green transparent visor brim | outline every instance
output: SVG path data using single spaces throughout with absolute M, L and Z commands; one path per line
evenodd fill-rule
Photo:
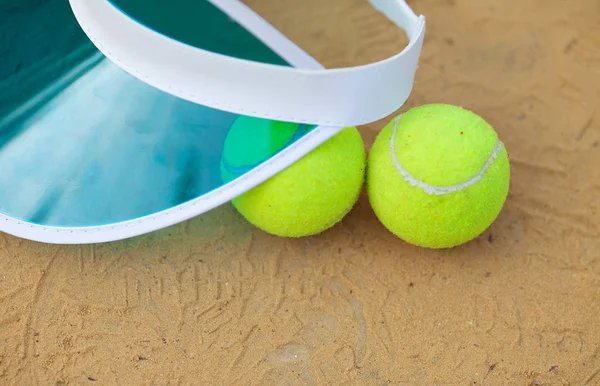
M 22 222 L 51 227 L 90 227 L 114 224 L 151 215 L 200 197 L 255 168 L 309 132 L 313 127 L 244 117 L 184 101 L 156 89 L 138 80 L 114 65 L 95 49 L 80 28 L 65 0 L 52 0 L 41 5 L 30 5 L 19 0 L 10 0 L 1 7 L 9 7 L 11 12 L 0 13 L 0 25 L 6 38 L 0 39 L 0 134 L 0 213 Z M 170 25 L 164 20 L 176 20 L 175 15 L 157 18 L 157 1 L 120 0 L 114 2 L 148 24 L 161 22 L 161 31 L 200 47 L 238 57 L 285 65 L 281 58 L 207 2 L 174 0 L 174 9 L 185 4 L 196 7 L 194 14 L 202 16 Z

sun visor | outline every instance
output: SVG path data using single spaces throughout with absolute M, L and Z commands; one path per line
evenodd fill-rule
M 218 206 L 256 186 L 298 160 L 345 127 L 373 122 L 399 109 L 410 95 L 421 49 L 425 25 L 424 18 L 413 13 L 403 0 L 371 0 L 372 4 L 406 32 L 411 42 L 399 53 L 380 62 L 350 68 L 326 69 L 244 4 L 236 0 L 82 0 L 34 2 L 6 0 L 0 8 L 0 53 L 0 230 L 23 238 L 50 243 L 73 244 L 106 242 L 144 234 L 190 219 Z M 262 149 L 259 157 L 227 148 L 243 142 L 247 148 Z M 241 166 L 223 156 L 234 151 L 245 161 Z

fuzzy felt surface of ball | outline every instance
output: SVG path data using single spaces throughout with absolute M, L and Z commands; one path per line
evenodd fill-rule
M 368 156 L 367 177 L 367 190 L 370 203 L 377 217 L 387 229 L 408 243 L 426 248 L 451 248 L 467 242 L 479 236 L 494 222 L 504 205 L 509 191 L 510 169 L 508 154 L 504 145 L 491 125 L 478 115 L 461 107 L 444 104 L 430 104 L 413 108 L 392 120 L 377 136 Z
M 232 203 L 241 215 L 252 224 L 265 232 L 282 237 L 301 237 L 315 235 L 332 227 L 342 220 L 355 204 L 364 185 L 366 164 L 366 153 L 362 138 L 356 128 L 352 127 L 342 130 L 290 166 L 275 175 L 256 187 L 233 199 Z M 268 124 L 260 130 L 265 141 L 271 144 L 257 145 L 265 155 L 273 153 L 279 148 L 287 145 L 296 132 L 293 124 Z M 224 154 L 236 153 L 239 160 L 247 158 L 244 162 L 249 165 L 261 158 L 257 153 L 243 147 L 257 146 L 255 141 L 244 141 L 243 137 L 249 134 L 239 131 L 232 131 L 226 143 Z M 223 168 L 224 179 L 232 176 L 227 168 Z M 226 147 L 235 144 L 235 151 Z

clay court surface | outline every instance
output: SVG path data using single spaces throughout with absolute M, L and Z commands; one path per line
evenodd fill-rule
M 451 250 L 435 251 L 413 247 L 392 236 L 376 219 L 365 195 L 343 223 L 318 236 L 297 240 L 280 239 L 255 230 L 228 204 L 188 222 L 135 239 L 92 246 L 58 246 L 35 243 L 0 234 L 0 385 L 204 384 L 291 385 L 600 385 L 600 54 L 600 3 L 596 0 L 511 0 L 412 0 L 410 6 L 427 17 L 428 24 L 422 57 L 413 94 L 402 110 L 425 103 L 440 102 L 462 105 L 482 115 L 496 128 L 511 157 L 512 172 L 510 193 L 506 206 L 493 226 L 475 241 Z M 245 0 L 250 5 L 328 68 L 378 61 L 399 51 L 407 42 L 403 34 L 363 0 Z M 388 119 L 359 128 L 368 148 Z

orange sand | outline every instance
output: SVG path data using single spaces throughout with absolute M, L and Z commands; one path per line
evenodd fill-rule
M 378 223 L 364 196 L 342 224 L 318 236 L 294 241 L 273 237 L 251 228 L 228 204 L 185 224 L 132 240 L 93 246 L 47 246 L 0 234 L 0 385 L 125 384 L 243 384 L 486 385 L 599 385 L 600 381 L 600 97 L 600 7 L 597 0 L 564 1 L 413 0 L 411 6 L 428 17 L 426 41 L 414 91 L 404 110 L 418 104 L 437 102 L 460 104 L 479 113 L 494 125 L 508 148 L 512 162 L 512 187 L 506 207 L 492 228 L 475 241 L 451 250 L 433 251 L 412 247 L 395 238 Z M 407 39 L 363 0 L 245 0 L 327 67 L 366 63 L 389 56 L 402 48 Z M 368 147 L 387 120 L 360 128 Z

